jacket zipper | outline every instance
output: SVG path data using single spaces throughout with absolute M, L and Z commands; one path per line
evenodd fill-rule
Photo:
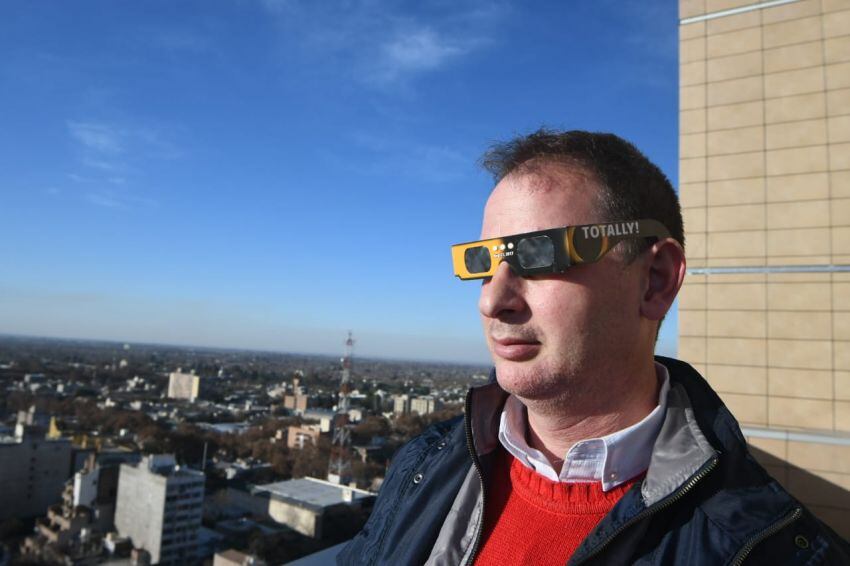
M 740 566 L 755 547 L 764 540 L 775 534 L 787 526 L 799 519 L 802 514 L 802 509 L 798 507 L 782 519 L 769 527 L 763 530 L 751 538 L 740 550 L 732 562 L 732 566 Z
M 481 519 L 477 528 L 473 545 L 472 551 L 466 564 L 468 565 L 473 563 L 478 550 L 483 529 L 485 507 L 485 487 L 483 475 L 478 457 L 474 447 L 474 443 L 472 434 L 471 413 L 471 400 L 472 394 L 471 390 L 467 395 L 465 403 L 465 415 L 464 415 L 467 446 L 479 478 L 481 493 Z
M 712 471 L 717 465 L 719 457 L 715 454 L 710 461 L 703 465 L 703 467 L 674 494 L 650 507 L 645 509 L 630 520 L 623 524 L 602 543 L 580 561 L 574 564 L 580 564 L 585 562 L 602 551 L 618 536 L 623 532 L 638 522 L 668 507 L 676 502 L 691 490 L 698 482 Z

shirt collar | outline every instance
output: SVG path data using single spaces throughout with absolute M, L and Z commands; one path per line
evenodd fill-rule
M 556 472 L 546 456 L 541 452 L 529 446 L 526 441 L 527 421 L 526 407 L 513 394 L 508 397 L 501 414 L 498 438 L 504 448 L 525 465 L 551 481 L 572 482 L 588 482 L 601 481 L 603 490 L 608 491 L 642 473 L 648 468 L 654 443 L 663 422 L 666 411 L 669 375 L 665 366 L 656 362 L 655 366 L 657 378 L 661 383 L 657 406 L 642 420 L 626 428 L 599 438 L 585 439 L 574 444 L 567 452 L 560 473 Z

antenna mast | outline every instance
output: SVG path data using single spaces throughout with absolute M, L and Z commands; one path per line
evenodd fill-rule
M 337 413 L 334 419 L 334 426 L 328 474 L 328 480 L 334 483 L 347 484 L 351 481 L 351 455 L 350 451 L 351 433 L 348 425 L 349 417 L 348 412 L 350 408 L 350 394 L 351 390 L 350 379 L 354 341 L 351 330 L 345 343 L 345 354 L 341 361 L 342 367 L 337 407 Z

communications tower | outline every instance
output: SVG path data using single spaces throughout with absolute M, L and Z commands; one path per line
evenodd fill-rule
M 345 354 L 341 361 L 342 368 L 337 407 L 337 412 L 334 418 L 334 425 L 328 473 L 328 481 L 340 484 L 348 484 L 351 480 L 351 434 L 348 425 L 349 418 L 350 400 L 349 396 L 351 391 L 350 378 L 354 340 L 350 330 L 345 344 Z

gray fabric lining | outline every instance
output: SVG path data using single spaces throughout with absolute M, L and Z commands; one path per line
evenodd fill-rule
M 673 383 L 668 393 L 666 417 L 655 443 L 647 474 L 642 486 L 641 493 L 646 506 L 650 506 L 672 493 L 678 488 L 715 455 L 715 451 L 708 442 L 698 427 L 687 393 L 681 384 Z
M 470 556 L 475 538 L 483 518 L 483 495 L 481 491 L 481 481 L 474 465 L 470 465 L 469 470 L 444 521 L 439 534 L 427 561 L 427 565 L 454 565 L 466 563 Z M 502 407 L 508 395 L 494 382 L 471 390 L 470 406 L 476 407 L 472 415 L 466 415 L 472 427 L 474 449 L 478 455 L 487 454 L 498 447 L 498 423 Z
M 489 453 L 499 446 L 498 434 L 501 411 L 508 394 L 499 387 L 497 383 L 492 383 L 485 386 L 475 388 L 470 392 L 473 396 L 471 400 L 471 406 L 476 407 L 471 423 L 476 453 L 480 456 Z
M 465 563 L 472 550 L 473 543 L 483 515 L 480 480 L 474 466 L 470 466 L 469 470 L 459 491 L 444 521 L 436 541 L 428 559 L 425 564 L 429 566 L 452 566 Z

